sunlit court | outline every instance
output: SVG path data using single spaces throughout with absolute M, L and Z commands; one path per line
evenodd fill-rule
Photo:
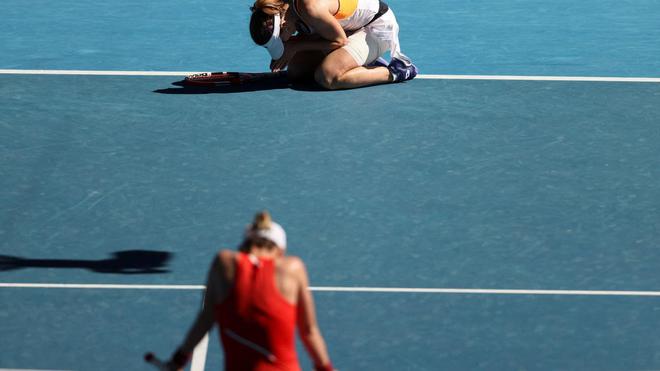
M 156 370 L 142 356 L 150 351 L 165 359 L 178 347 L 203 303 L 208 269 L 220 248 L 237 250 L 256 211 L 267 210 L 287 230 L 288 253 L 304 260 L 317 316 L 333 365 L 340 370 L 660 370 L 660 1 L 503 1 L 388 0 L 398 20 L 401 49 L 420 70 L 415 79 L 346 90 L 329 90 L 312 83 L 294 84 L 283 78 L 213 86 L 185 85 L 186 76 L 205 71 L 269 72 L 269 52 L 252 41 L 248 29 L 251 1 L 73 1 L 5 0 L 0 31 L 0 370 Z M 225 358 L 216 326 L 195 348 L 186 370 L 222 370 Z M 295 346 L 304 371 L 314 367 L 299 339 Z

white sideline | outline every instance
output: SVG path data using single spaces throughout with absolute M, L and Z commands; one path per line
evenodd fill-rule
M 208 332 L 197 345 L 193 352 L 191 363 L 190 371 L 202 371 L 205 369 L 205 365 L 208 349 L 209 337 Z
M 512 81 L 554 81 L 577 82 L 616 82 L 639 83 L 660 83 L 660 78 L 638 77 L 617 77 L 563 76 L 525 76 L 503 75 L 419 75 L 415 78 L 428 79 L 461 80 L 489 80 Z
M 464 75 L 420 74 L 415 78 L 420 79 L 461 80 L 492 80 L 515 81 L 556 81 L 589 82 L 617 82 L 640 83 L 660 83 L 660 78 L 648 77 L 608 77 L 586 76 L 528 76 L 506 75 Z M 0 74 L 37 75 L 83 75 L 106 76 L 185 76 L 201 72 L 199 71 L 126 71 L 104 70 L 54 70 L 32 69 L 0 69 Z
M 649 297 L 660 297 L 660 291 L 632 291 L 610 290 L 566 290 L 544 289 L 498 289 L 476 288 L 415 288 L 393 287 L 356 287 L 318 286 L 309 288 L 313 292 L 341 292 L 364 293 L 415 293 L 438 294 L 471 294 L 494 295 L 550 295 L 583 296 L 626 296 Z M 31 288 L 54 289 L 115 289 L 138 290 L 204 290 L 204 285 L 150 285 L 128 284 L 68 284 L 46 283 L 0 283 L 0 288 Z
M 103 70 L 34 70 L 12 69 L 0 69 L 0 74 L 36 75 L 81 75 L 104 76 L 185 76 L 198 72 L 170 71 L 125 71 Z
M 660 291 L 618 291 L 596 290 L 532 290 L 510 289 L 468 289 L 446 288 L 400 288 L 368 287 L 310 287 L 310 291 L 323 292 L 376 293 L 418 293 L 441 294 L 475 294 L 498 295 L 537 295 L 602 296 L 660 297 Z M 0 283 L 0 288 L 36 288 L 59 289 L 130 289 L 153 290 L 204 290 L 204 285 L 141 285 L 119 284 L 64 284 L 42 283 Z M 208 335 L 207 333 L 194 350 L 190 371 L 204 371 L 208 348 Z M 0 371 L 46 371 L 44 370 L 14 370 L 0 369 Z

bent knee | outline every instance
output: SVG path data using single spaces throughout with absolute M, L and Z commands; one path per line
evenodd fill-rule
M 316 69 L 314 76 L 315 81 L 324 88 L 332 90 L 338 88 L 338 83 L 341 76 L 338 72 L 321 66 Z

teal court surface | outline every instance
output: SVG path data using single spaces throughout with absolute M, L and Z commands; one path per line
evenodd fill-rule
M 238 246 L 243 228 L 257 210 L 268 209 L 289 233 L 289 253 L 302 257 L 308 268 L 321 327 L 335 366 L 343 370 L 660 370 L 660 86 L 660 3 L 653 1 L 388 1 L 400 23 L 402 48 L 420 68 L 420 77 L 407 83 L 333 92 L 281 84 L 238 88 L 192 89 L 171 85 L 192 71 L 266 71 L 267 52 L 251 43 L 247 29 L 250 2 L 177 1 L 131 2 L 9 0 L 4 2 L 0 39 L 0 370 L 150 370 L 141 357 L 149 349 L 165 357 L 179 344 L 201 303 L 206 272 L 215 251 Z M 215 331 L 195 350 L 192 371 L 222 369 L 222 353 Z M 306 353 L 298 347 L 304 369 L 311 369 Z

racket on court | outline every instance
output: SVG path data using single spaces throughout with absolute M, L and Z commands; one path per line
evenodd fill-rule
M 157 369 L 161 371 L 169 371 L 170 369 L 171 368 L 167 367 L 167 363 L 164 361 L 158 358 L 157 356 L 150 352 L 149 352 L 144 355 L 144 361 L 152 365 Z
M 193 74 L 188 76 L 182 81 L 183 85 L 192 86 L 212 87 L 227 86 L 238 86 L 251 83 L 270 81 L 286 77 L 286 71 L 281 71 L 279 72 L 258 72 L 254 73 L 246 72 L 205 72 Z

